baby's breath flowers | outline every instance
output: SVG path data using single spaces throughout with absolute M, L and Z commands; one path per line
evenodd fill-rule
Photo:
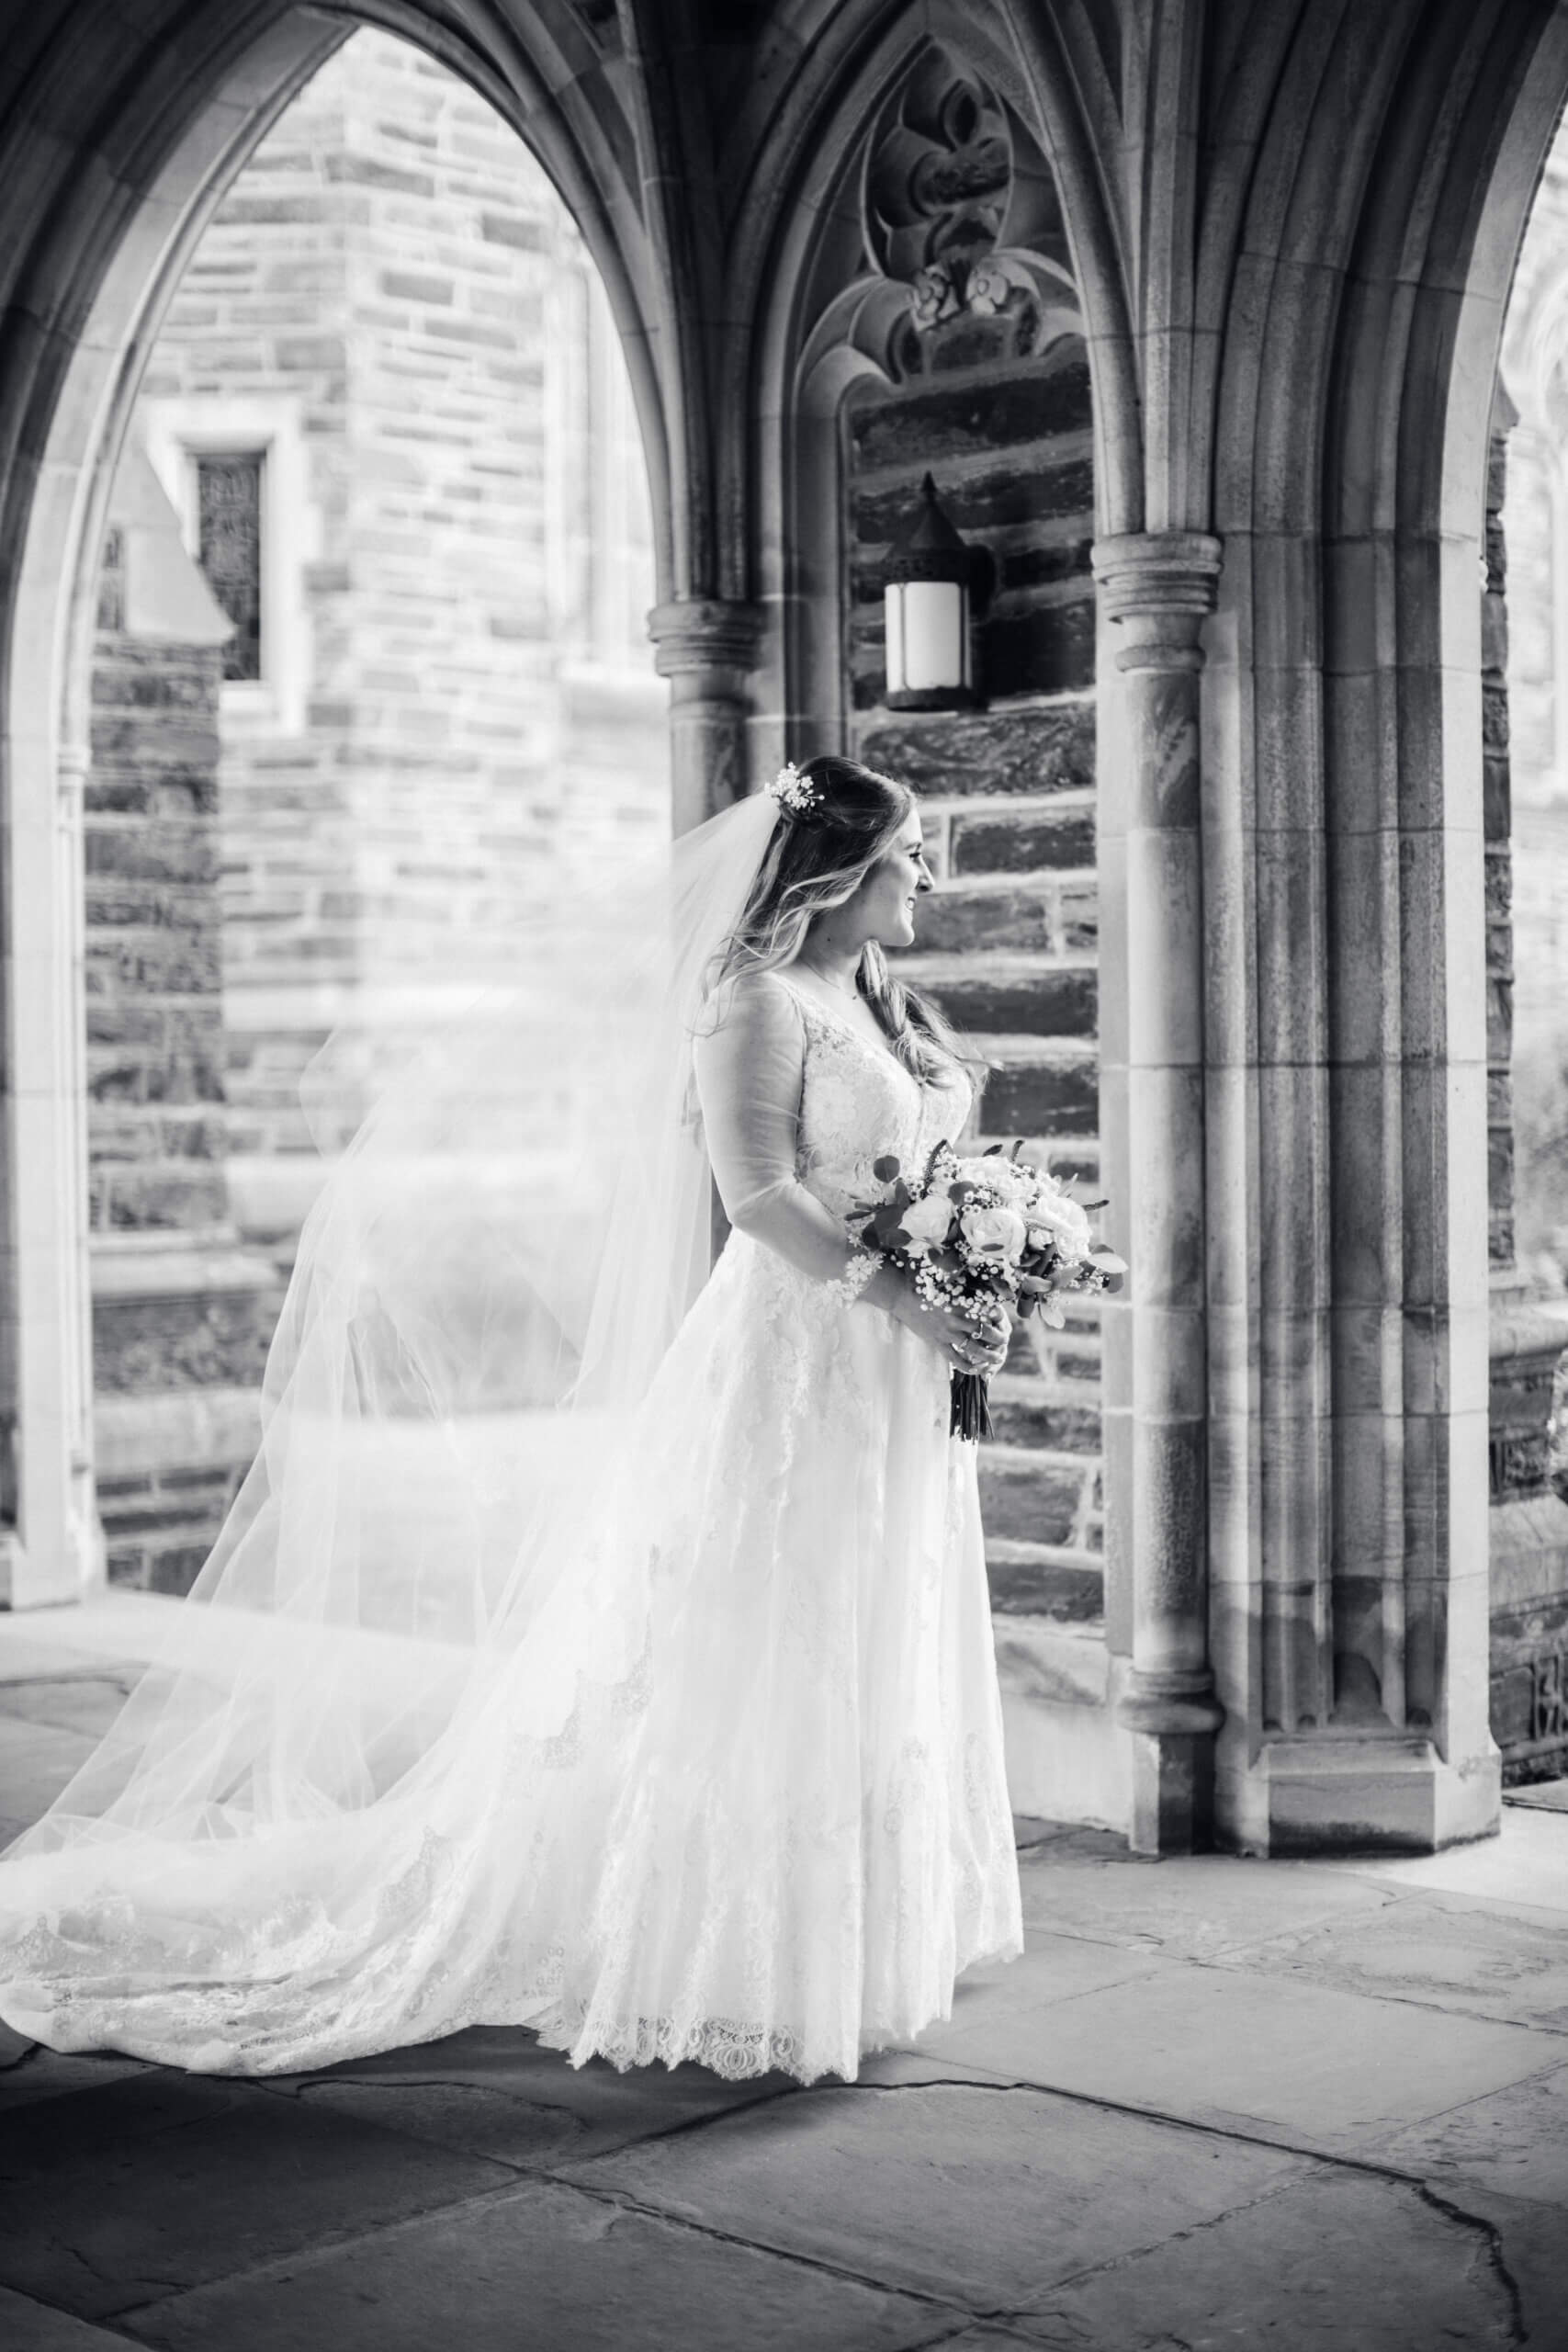
M 786 762 L 766 788 L 782 808 L 795 815 L 805 814 L 818 806 L 821 797 L 810 780 L 804 776 L 793 762 Z
M 872 1171 L 888 1190 L 883 1201 L 863 1206 L 860 1240 L 906 1271 L 923 1307 L 953 1309 L 1001 1329 L 1010 1312 L 1023 1317 L 1034 1312 L 1054 1328 L 1063 1327 L 1066 1294 L 1114 1290 L 1126 1268 L 1123 1261 L 1092 1240 L 1088 1210 L 1048 1173 L 997 1145 L 982 1155 L 962 1157 L 946 1142 L 937 1145 L 922 1175 L 910 1182 L 891 1155 L 876 1159 Z M 974 1373 L 953 1374 L 951 1431 L 969 1441 L 992 1434 L 986 1377 Z

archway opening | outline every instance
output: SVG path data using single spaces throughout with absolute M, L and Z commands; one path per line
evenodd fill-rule
M 1506 737 L 1495 724 L 1489 748 L 1500 767 L 1495 786 L 1499 832 L 1506 815 L 1509 870 L 1498 869 L 1489 914 L 1498 942 L 1494 956 L 1499 1075 L 1512 1066 L 1512 1261 L 1534 1294 L 1568 1295 L 1568 130 L 1560 130 L 1546 163 L 1521 253 L 1508 311 L 1501 368 L 1506 406 L 1498 415 L 1499 457 L 1506 469 L 1499 505 L 1506 604 L 1506 639 L 1489 650 L 1506 687 Z M 1495 1201 L 1495 1215 L 1506 1216 L 1506 1199 Z M 1511 945 L 1503 947 L 1504 922 L 1511 926 Z
M 189 1586 L 254 1448 L 259 1377 L 300 1226 L 321 1175 L 315 1141 L 348 1131 L 379 1070 L 445 1018 L 477 974 L 472 944 L 548 894 L 601 873 L 669 826 L 664 686 L 654 675 L 644 616 L 656 599 L 649 488 L 626 369 L 599 277 L 562 199 L 508 124 L 441 63 L 399 39 L 363 28 L 318 68 L 247 157 L 192 249 L 156 327 L 107 495 L 106 531 L 83 560 L 97 571 L 83 811 L 85 1110 L 96 1487 L 111 1581 L 168 1592 Z M 356 1046 L 313 1091 L 314 1139 L 300 1104 L 300 1078 L 326 1035 L 349 1022 Z

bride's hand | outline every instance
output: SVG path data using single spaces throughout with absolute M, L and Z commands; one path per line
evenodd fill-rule
M 976 1315 L 942 1306 L 925 1306 L 909 1288 L 903 1295 L 896 1310 L 899 1321 L 940 1351 L 954 1370 L 987 1375 L 998 1371 L 1005 1361 L 1011 1333 L 1005 1320 L 998 1324 L 984 1321 Z

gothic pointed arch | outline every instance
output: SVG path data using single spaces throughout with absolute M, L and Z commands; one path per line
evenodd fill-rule
M 730 315 L 750 317 L 726 346 L 722 413 L 750 415 L 750 433 L 727 438 L 724 514 L 734 521 L 726 570 L 732 580 L 752 582 L 777 625 L 766 656 L 772 736 L 789 733 L 785 710 L 808 711 L 830 730 L 846 723 L 837 602 L 844 563 L 840 436 L 846 413 L 880 396 L 905 393 L 984 346 L 1012 366 L 1064 349 L 1125 349 L 1121 312 L 1102 335 L 1089 318 L 1075 260 L 1086 239 L 1075 229 L 1042 134 L 1029 74 L 1001 17 L 937 10 L 885 12 L 853 68 L 829 85 L 802 71 L 777 112 L 732 240 Z M 1091 407 L 1097 460 L 1106 436 Z
M 87 1291 L 83 1235 L 83 981 L 77 943 L 96 563 L 112 481 L 145 355 L 176 279 L 220 195 L 296 91 L 359 24 L 375 24 L 413 43 L 473 85 L 529 146 L 575 218 L 603 277 L 623 340 L 646 447 L 660 581 L 671 577 L 666 394 L 654 326 L 659 299 L 615 24 L 561 0 L 538 0 L 525 12 L 484 0 L 460 15 L 414 0 L 375 0 L 333 14 L 279 0 L 245 10 L 207 10 L 198 28 L 176 0 L 155 0 L 133 12 L 85 0 L 65 40 L 42 39 L 7 60 L 23 101 L 7 119 L 8 159 L 31 194 L 25 227 L 0 253 L 0 293 L 8 354 L 0 396 L 0 672 L 4 683 L 3 810 L 10 973 L 6 1065 L 15 1091 L 7 1181 L 12 1214 L 30 1241 L 17 1266 L 12 1351 L 18 1407 L 6 1485 L 18 1496 L 17 1531 L 6 1543 L 16 1598 L 69 1597 L 95 1574 Z M 93 114 L 83 119 L 82 57 L 92 57 Z

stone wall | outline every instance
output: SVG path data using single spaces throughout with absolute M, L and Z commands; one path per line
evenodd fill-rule
M 1507 672 L 1508 647 L 1507 556 L 1504 518 L 1507 469 L 1506 424 L 1493 435 L 1489 461 L 1483 621 L 1482 683 L 1487 1003 L 1489 1258 L 1494 1270 L 1511 1268 L 1515 1253 L 1515 1148 L 1512 1079 L 1514 968 L 1512 897 L 1510 718 Z
M 134 450 L 118 478 L 103 562 L 92 693 L 91 768 L 85 786 L 85 967 L 97 1494 L 111 1582 L 183 1592 L 201 1564 L 255 1442 L 254 1397 L 278 1301 L 276 1268 L 237 1243 L 227 1196 L 218 813 L 219 699 L 227 625 L 182 548 L 175 515 Z
M 201 238 L 150 360 L 139 416 L 171 490 L 192 439 L 249 441 L 276 425 L 268 546 L 297 590 L 276 636 L 272 690 L 226 686 L 221 734 L 223 961 L 234 1189 L 243 1220 L 258 1233 L 291 1230 L 303 1197 L 276 1163 L 305 1148 L 297 1092 L 302 1063 L 349 1005 L 368 1026 L 435 1017 L 475 940 L 532 895 L 593 868 L 669 822 L 662 707 L 643 620 L 654 592 L 646 482 L 618 345 L 581 240 L 546 177 L 500 117 L 434 62 L 389 37 L 362 32 L 320 72 L 254 153 Z M 291 709 L 278 679 L 287 665 L 299 674 Z
M 93 765 L 85 791 L 85 976 L 93 1138 L 89 1222 L 94 1234 L 203 1226 L 226 1215 L 216 772 L 220 651 L 213 648 L 139 642 L 112 627 L 97 637 L 93 684 Z M 105 603 L 111 601 L 118 576 L 119 535 L 111 531 L 105 567 Z
M 860 755 L 917 787 L 939 891 L 920 907 L 917 944 L 901 968 L 931 991 L 992 1066 L 979 1116 L 984 1141 L 1021 1136 L 1030 1154 L 1095 1192 L 1098 1175 L 1097 946 L 1092 440 L 1089 371 L 1082 342 L 1065 336 L 1037 358 L 1014 356 L 1015 320 L 963 317 L 923 339 L 921 369 L 899 394 L 859 401 L 848 412 L 846 441 L 851 550 L 846 649 Z M 999 1613 L 1089 1624 L 1102 1616 L 1099 1317 L 1086 1309 L 1059 1332 L 1029 1323 L 993 1392 L 998 1440 L 982 1454 L 982 1484 L 994 1606 Z M 928 468 L 952 521 L 995 565 L 995 588 L 975 625 L 977 708 L 946 715 L 886 709 L 881 587 L 888 547 L 906 523 Z

